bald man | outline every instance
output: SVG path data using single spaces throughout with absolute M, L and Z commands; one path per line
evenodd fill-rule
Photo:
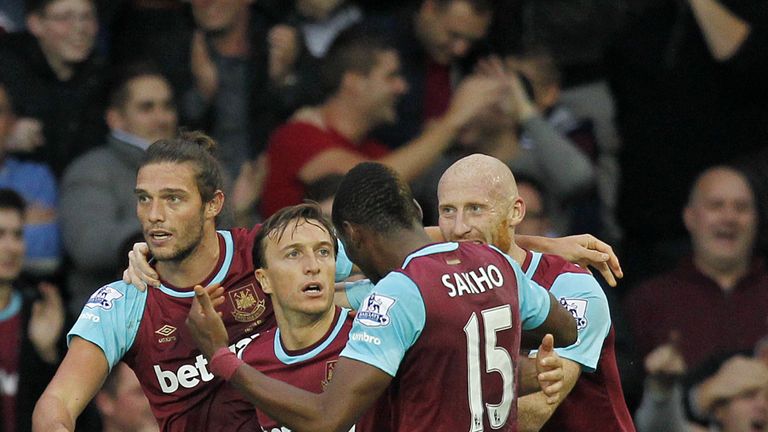
M 754 191 L 743 172 L 728 166 L 715 166 L 702 172 L 694 183 L 682 214 L 683 222 L 691 238 L 692 253 L 669 272 L 650 279 L 631 291 L 625 300 L 625 308 L 639 356 L 644 357 L 658 347 L 667 343 L 673 330 L 679 332 L 679 348 L 688 367 L 694 370 L 716 352 L 726 352 L 752 348 L 766 333 L 765 323 L 768 306 L 768 273 L 764 259 L 755 255 L 754 250 L 759 224 L 759 219 Z
M 546 398 L 541 392 L 520 398 L 518 404 L 519 431 L 598 431 L 622 432 L 635 430 L 624 400 L 614 353 L 614 332 L 611 324 L 607 300 L 600 286 L 587 270 L 570 263 L 559 256 L 529 251 L 515 244 L 515 228 L 525 217 L 525 203 L 519 195 L 513 174 L 503 162 L 490 156 L 475 154 L 461 159 L 446 170 L 439 182 L 438 189 L 440 231 L 444 239 L 452 241 L 478 241 L 495 245 L 505 251 L 517 261 L 529 277 L 552 293 L 576 318 L 580 341 L 569 347 L 556 350 L 563 359 L 565 375 L 564 390 L 573 395 L 562 400 L 560 406 L 547 403 Z

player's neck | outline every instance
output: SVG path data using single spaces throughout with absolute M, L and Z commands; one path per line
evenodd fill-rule
M 212 272 L 218 263 L 220 252 L 218 235 L 214 228 L 206 231 L 201 241 L 187 257 L 179 261 L 158 261 L 157 270 L 163 280 L 171 284 L 176 287 L 192 287 L 203 282 Z
M 510 256 L 522 267 L 527 256 L 527 252 L 522 248 L 515 243 L 513 238 L 513 240 L 510 247 L 507 253 Z
M 417 250 L 422 248 L 427 245 L 434 242 L 426 233 L 423 227 L 418 227 L 418 229 L 404 230 L 381 237 L 380 245 L 377 248 L 378 265 L 380 274 L 384 275 L 391 271 L 400 267 L 408 256 Z
M 323 336 L 327 334 L 333 323 L 335 315 L 335 308 L 331 307 L 330 309 L 319 316 L 296 312 L 289 312 L 275 309 L 276 318 L 280 332 L 280 340 L 284 348 L 293 351 L 301 350 L 309 347 L 320 341 Z

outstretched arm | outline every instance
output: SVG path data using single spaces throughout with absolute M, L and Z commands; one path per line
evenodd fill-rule
M 285 424 L 293 430 L 330 431 L 347 431 L 392 381 L 390 375 L 370 365 L 344 357 L 340 358 L 335 369 L 334 377 L 324 393 L 318 394 L 305 391 L 271 378 L 246 365 L 227 349 L 227 332 L 220 317 L 214 309 L 208 294 L 200 287 L 195 288 L 196 295 L 187 320 L 187 325 L 200 350 L 209 358 L 212 372 L 228 379 L 247 399 L 274 419 Z
M 522 248 L 561 256 L 571 262 L 577 264 L 586 269 L 591 266 L 598 270 L 611 287 L 615 287 L 617 283 L 616 279 L 624 276 L 617 256 L 610 245 L 589 234 L 581 234 L 558 238 L 523 235 L 515 235 L 515 243 Z M 438 227 L 425 227 L 425 230 L 433 241 L 446 241 Z
M 101 349 L 94 344 L 79 337 L 75 336 L 72 340 L 67 354 L 53 379 L 37 402 L 33 415 L 33 432 L 74 431 L 76 419 L 101 387 L 109 371 L 107 360 Z
M 591 266 L 597 269 L 612 288 L 617 284 L 616 279 L 624 276 L 617 256 L 610 245 L 589 234 L 582 234 L 558 238 L 519 235 L 515 235 L 515 242 L 522 248 L 558 255 L 573 263 L 577 264 L 585 269 Z

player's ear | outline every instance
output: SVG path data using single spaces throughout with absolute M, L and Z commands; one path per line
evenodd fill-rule
M 265 270 L 262 268 L 258 268 L 260 269 L 256 269 L 254 273 L 255 277 L 260 284 L 264 293 L 269 294 L 273 292 L 268 278 L 267 278 Z
M 421 206 L 415 198 L 414 197 L 413 202 L 418 210 L 419 216 L 419 220 L 423 222 L 424 216 L 423 210 Z
M 220 190 L 216 190 L 212 199 L 205 204 L 205 214 L 207 218 L 215 218 L 222 211 L 224 203 L 224 193 Z
M 524 201 L 519 195 L 513 201 L 510 207 L 508 215 L 509 226 L 514 227 L 518 225 L 524 218 L 526 209 Z
M 342 224 L 343 237 L 348 243 L 352 245 L 357 246 L 361 240 L 359 227 L 347 221 L 343 221 Z

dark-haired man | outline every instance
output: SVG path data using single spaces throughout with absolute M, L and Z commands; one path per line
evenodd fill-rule
M 19 143 L 20 150 L 31 151 L 50 165 L 58 178 L 70 161 L 98 143 L 106 130 L 101 119 L 106 80 L 105 63 L 94 51 L 98 29 L 98 19 L 94 0 L 30 0 L 25 2 L 27 32 L 17 32 L 0 37 L 0 77 L 7 85 L 21 121 L 18 125 L 31 129 L 42 127 L 44 140 L 26 139 Z
M 41 284 L 37 289 L 25 286 L 19 279 L 24 261 L 25 243 L 22 235 L 25 206 L 23 198 L 12 189 L 1 188 L 0 193 L 0 335 L 0 420 L 0 430 L 24 432 L 31 429 L 30 418 L 35 401 L 53 375 L 62 355 L 65 314 L 61 298 L 56 287 L 49 284 Z
M 177 114 L 170 85 L 161 73 L 149 65 L 135 64 L 127 67 L 115 80 L 105 117 L 110 129 L 106 144 L 90 151 L 73 161 L 66 171 L 62 180 L 60 207 L 62 232 L 66 249 L 73 265 L 69 272 L 68 281 L 71 293 L 70 309 L 75 316 L 79 313 L 94 288 L 105 285 L 114 280 L 120 268 L 122 251 L 129 240 L 137 238 L 142 230 L 136 217 L 134 190 L 137 171 L 147 148 L 156 140 L 172 138 L 177 129 Z M 96 211 L 83 211 L 83 209 L 99 209 Z
M 392 146 L 399 146 L 413 139 L 421 133 L 422 128 L 450 111 L 453 100 L 460 91 L 460 77 L 466 74 L 472 65 L 476 53 L 485 54 L 486 48 L 482 46 L 493 18 L 494 3 L 490 0 L 420 0 L 416 8 L 400 15 L 391 26 L 382 30 L 395 37 L 395 46 L 401 59 L 403 74 L 411 90 L 397 106 L 398 122 L 395 127 L 388 127 L 376 132 L 377 136 Z M 376 26 L 381 24 L 374 22 L 369 24 Z
M 96 396 L 95 403 L 99 411 L 103 425 L 102 432 L 158 432 L 158 427 L 146 398 L 142 391 L 140 383 L 133 372 L 124 363 L 118 363 L 104 383 L 102 390 Z
M 240 355 L 245 362 L 271 377 L 287 382 L 314 393 L 321 393 L 331 379 L 340 353 L 345 346 L 354 317 L 350 310 L 334 306 L 334 278 L 337 249 L 337 240 L 330 222 L 323 217 L 321 208 L 315 204 L 302 204 L 281 209 L 265 221 L 254 242 L 253 257 L 256 278 L 272 301 L 278 328 L 264 333 L 244 348 Z M 251 416 L 243 416 L 237 424 L 243 427 L 256 423 L 265 431 L 286 431 L 283 423 L 274 420 L 242 398 L 237 390 L 230 386 L 223 386 L 216 396 L 243 405 L 241 412 L 250 412 Z
M 136 209 L 146 241 L 154 257 L 162 281 L 159 289 L 140 291 L 122 282 L 113 282 L 97 290 L 88 301 L 69 335 L 70 348 L 58 372 L 37 404 L 33 420 L 36 432 L 73 430 L 75 420 L 117 362 L 123 360 L 137 374 L 162 431 L 224 431 L 233 429 L 232 421 L 241 417 L 235 404 L 211 396 L 224 382 L 210 373 L 207 361 L 186 336 L 183 324 L 193 296 L 192 286 L 221 284 L 224 288 L 224 317 L 229 333 L 227 344 L 240 349 L 258 332 L 274 325 L 272 305 L 254 276 L 251 253 L 255 236 L 260 228 L 217 231 L 214 222 L 224 203 L 221 171 L 212 153 L 216 144 L 202 133 L 186 133 L 175 139 L 158 141 L 148 148 L 138 172 L 135 191 L 137 199 Z
M 380 38 L 354 30 L 349 30 L 339 36 L 324 60 L 321 85 L 328 95 L 320 106 L 302 108 L 293 119 L 273 132 L 268 150 L 269 166 L 262 203 L 262 214 L 268 216 L 284 206 L 300 203 L 305 194 L 306 186 L 328 175 L 343 174 L 362 161 L 376 160 L 393 168 L 407 181 L 414 179 L 433 163 L 452 142 L 461 127 L 483 108 L 498 101 L 504 84 L 500 80 L 476 77 L 465 80 L 451 100 L 449 109 L 414 139 L 392 153 L 384 144 L 368 135 L 377 127 L 397 123 L 396 103 L 409 89 L 400 72 L 400 57 L 395 49 Z
M 445 243 L 432 245 L 420 222 L 421 213 L 406 184 L 390 169 L 378 163 L 362 163 L 347 173 L 339 188 L 333 205 L 333 219 L 351 258 L 376 285 L 356 317 L 348 343 L 334 369 L 334 378 L 321 395 L 309 393 L 268 378 L 251 368 L 244 367 L 226 347 L 227 333 L 205 290 L 199 288 L 186 323 L 217 374 L 226 377 L 262 410 L 295 430 L 347 430 L 380 395 L 388 392 L 375 408 L 371 417 L 363 419 L 363 429 L 374 426 L 391 430 L 435 430 L 490 429 L 515 430 L 516 353 L 519 348 L 520 329 L 554 332 L 558 345 L 568 345 L 576 340 L 575 324 L 570 315 L 540 287 L 528 284 L 518 266 L 500 251 L 473 243 Z M 488 367 L 480 370 L 481 357 Z

